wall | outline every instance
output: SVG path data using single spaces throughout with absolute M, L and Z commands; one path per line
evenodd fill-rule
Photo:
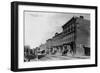
M 14 0 L 0 0 L 0 73 L 12 73 L 10 70 L 10 52 L 11 54 L 10 49 L 10 44 L 11 46 L 10 41 L 10 33 L 11 35 L 10 31 L 11 33 L 10 28 L 11 30 L 10 23 L 11 19 L 10 10 L 10 2 Z M 98 9 L 100 9 L 100 0 L 23 0 L 25 1 L 38 2 L 53 3 L 69 4 L 73 4 L 88 5 L 94 5 L 98 6 Z M 54 72 L 58 73 L 62 73 L 60 72 L 67 73 L 65 72 L 70 73 L 81 73 L 79 72 L 84 73 L 89 73 L 87 72 L 93 73 L 91 72 L 95 73 L 93 72 L 98 73 L 100 73 L 100 69 L 99 71 L 100 65 L 99 67 L 83 68 L 66 69 L 54 70 L 37 71 L 34 72 L 37 73 L 56 73 Z M 98 51 L 100 52 L 100 45 L 99 46 Z M 100 37 L 100 33 L 99 32 L 98 37 Z M 100 58 L 98 59 L 99 61 L 99 65 L 100 63 Z M 25 72 L 28 73 L 34 73 L 30 71 L 31 72 Z M 100 10 L 98 10 L 99 12 L 97 13 L 100 13 Z M 100 16 L 100 14 L 97 15 Z M 98 20 L 100 18 L 99 16 Z M 100 27 L 100 25 L 97 26 Z M 100 53 L 99 53 L 98 55 L 100 55 Z M 100 20 L 99 22 L 98 25 L 100 22 Z M 100 32 L 100 29 L 98 29 L 99 30 Z M 99 38 L 98 40 L 100 40 Z M 98 42 L 100 43 L 100 41 Z
M 87 47 L 90 47 L 90 43 L 89 45 L 90 39 L 89 41 L 90 37 L 90 28 L 89 30 L 90 26 L 90 20 L 80 19 L 78 20 L 77 20 L 76 24 L 78 22 L 80 24 L 77 24 L 77 31 L 76 29 L 77 37 L 75 37 L 79 39 L 76 40 L 77 43 L 82 44 Z
M 90 37 L 90 28 L 89 30 L 90 24 L 90 20 L 86 20 L 85 18 L 80 18 L 76 20 L 76 23 L 78 23 L 76 26 L 76 48 L 77 46 L 76 51 L 76 55 L 82 56 L 80 55 L 85 55 L 84 51 L 85 53 L 85 51 L 83 47 L 83 46 L 91 48 L 90 47 L 90 39 L 89 41 Z

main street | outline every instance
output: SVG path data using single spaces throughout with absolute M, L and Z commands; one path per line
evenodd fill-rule
M 60 56 L 50 55 L 46 55 L 46 56 L 39 58 L 41 59 L 36 58 L 30 61 L 44 61 L 57 60 L 68 60 L 81 59 L 89 59 L 91 57 L 87 56 L 76 57 L 64 56 Z

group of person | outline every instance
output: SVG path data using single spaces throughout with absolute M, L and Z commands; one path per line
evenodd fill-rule
M 49 54 L 53 55 L 57 55 L 68 56 L 72 56 L 73 55 L 73 51 L 70 45 L 66 45 L 66 46 L 59 47 L 55 47 L 49 48 Z

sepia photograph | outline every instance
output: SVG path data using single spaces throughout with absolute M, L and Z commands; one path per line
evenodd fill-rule
M 90 59 L 90 49 L 91 51 L 90 42 L 90 20 L 90 14 L 82 13 L 67 13 L 47 12 L 29 11 L 24 11 L 24 23 L 25 27 L 24 32 L 24 62 L 41 61 L 59 60 L 66 60 L 83 59 Z

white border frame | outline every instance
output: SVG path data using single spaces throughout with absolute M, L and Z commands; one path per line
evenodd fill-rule
M 94 64 L 95 64 L 95 10 L 91 9 L 84 9 L 80 8 L 82 9 L 76 8 L 66 8 L 68 7 L 64 8 L 58 7 L 53 7 L 39 6 L 31 6 L 23 5 L 19 5 L 18 8 L 18 22 L 19 20 L 18 24 L 19 28 L 18 26 L 18 36 L 19 34 L 18 39 L 19 37 L 18 42 L 19 40 L 18 45 L 19 45 L 18 48 L 18 68 L 32 68 L 41 67 L 45 67 L 60 66 L 66 66 L 79 65 Z M 90 39 L 91 38 L 90 42 L 91 40 L 90 44 L 92 48 L 91 49 L 91 58 L 89 59 L 84 59 L 86 60 L 80 59 L 72 61 L 74 60 L 66 60 L 52 61 L 38 61 L 30 62 L 26 62 L 22 61 L 24 60 L 24 47 L 23 43 L 24 45 L 23 39 L 24 35 L 23 37 L 23 11 L 25 10 L 40 11 L 44 11 L 59 12 L 66 12 L 81 13 L 89 13 L 91 16 L 90 22 L 91 24 L 90 28 L 91 26 L 91 33 L 92 31 L 91 35 Z

